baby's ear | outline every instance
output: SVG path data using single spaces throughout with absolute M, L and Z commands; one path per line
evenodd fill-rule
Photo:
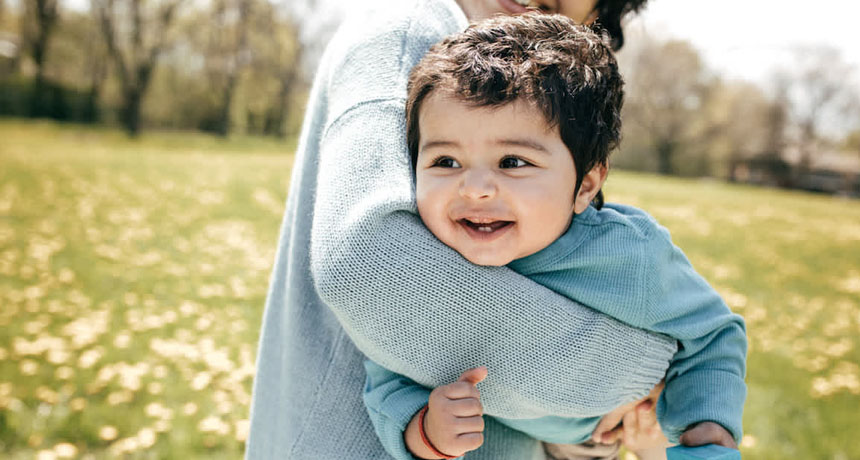
M 608 166 L 605 164 L 599 164 L 594 167 L 584 176 L 578 193 L 575 199 L 574 206 L 574 212 L 577 214 L 584 212 L 601 189 L 606 179 L 608 172 Z

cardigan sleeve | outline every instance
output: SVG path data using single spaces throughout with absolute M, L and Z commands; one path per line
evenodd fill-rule
M 311 234 L 311 274 L 317 290 L 358 348 L 380 365 L 430 388 L 452 381 L 466 368 L 484 365 L 490 370 L 482 391 L 487 414 L 512 418 L 532 418 L 550 414 L 562 416 L 591 416 L 603 414 L 620 405 L 645 395 L 663 376 L 676 347 L 674 340 L 636 329 L 584 307 L 504 267 L 482 267 L 471 264 L 432 235 L 416 216 L 411 173 L 405 142 L 404 100 L 396 98 L 363 101 L 338 116 L 329 126 L 320 142 L 317 187 Z

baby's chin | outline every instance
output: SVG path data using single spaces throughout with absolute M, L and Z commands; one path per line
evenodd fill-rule
M 504 266 L 513 261 L 516 257 L 496 254 L 463 254 L 461 251 L 461 255 L 467 260 L 475 265 L 491 267 L 499 267 Z

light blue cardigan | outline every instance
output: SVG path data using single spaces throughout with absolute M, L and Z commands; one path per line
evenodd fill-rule
M 510 268 L 555 291 L 632 325 L 664 334 L 679 340 L 681 347 L 669 367 L 665 387 L 657 407 L 658 420 L 667 437 L 674 442 L 689 425 L 704 421 L 714 421 L 727 428 L 739 444 L 742 434 L 742 415 L 746 392 L 745 377 L 747 344 L 744 320 L 730 311 L 721 298 L 693 268 L 680 249 L 672 243 L 668 231 L 642 210 L 620 204 L 608 204 L 600 210 L 591 207 L 576 217 L 567 232 L 543 250 L 508 264 Z M 365 364 L 368 376 L 365 399 L 371 419 L 384 446 L 396 459 L 411 459 L 403 443 L 403 430 L 418 408 L 427 403 L 430 390 L 367 360 Z M 539 418 L 497 418 L 501 423 L 542 440 L 555 443 L 578 444 L 587 440 L 599 421 L 599 413 L 592 417 L 566 417 L 559 413 L 549 413 Z
M 645 394 L 664 375 L 676 346 L 671 339 L 630 328 L 607 316 L 593 312 L 508 269 L 476 267 L 431 236 L 416 214 L 410 167 L 405 141 L 404 109 L 408 72 L 434 42 L 466 26 L 466 18 L 453 0 L 401 0 L 382 3 L 385 9 L 353 14 L 340 29 L 326 51 L 312 88 L 295 161 L 287 204 L 261 332 L 246 457 L 256 459 L 389 459 L 374 432 L 362 400 L 365 356 L 424 385 L 435 386 L 451 381 L 464 367 L 486 364 L 495 378 L 483 388 L 487 412 L 496 416 L 538 416 L 551 410 L 575 414 L 599 414 Z M 469 457 L 474 459 L 515 460 L 544 457 L 539 443 L 498 423 L 487 425 L 486 446 Z

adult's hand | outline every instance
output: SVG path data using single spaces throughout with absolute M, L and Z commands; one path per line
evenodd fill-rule
M 706 421 L 697 424 L 688 429 L 681 435 L 680 440 L 681 444 L 687 446 L 698 446 L 708 444 L 716 444 L 730 448 L 737 449 L 738 447 L 730 433 L 720 425 L 714 422 Z
M 640 459 L 660 459 L 665 458 L 665 448 L 671 445 L 662 432 L 656 418 L 656 403 L 665 385 L 662 380 L 647 396 L 639 400 L 620 407 L 603 417 L 593 433 L 592 439 L 597 442 L 610 444 L 620 440 L 627 449 L 637 454 Z

